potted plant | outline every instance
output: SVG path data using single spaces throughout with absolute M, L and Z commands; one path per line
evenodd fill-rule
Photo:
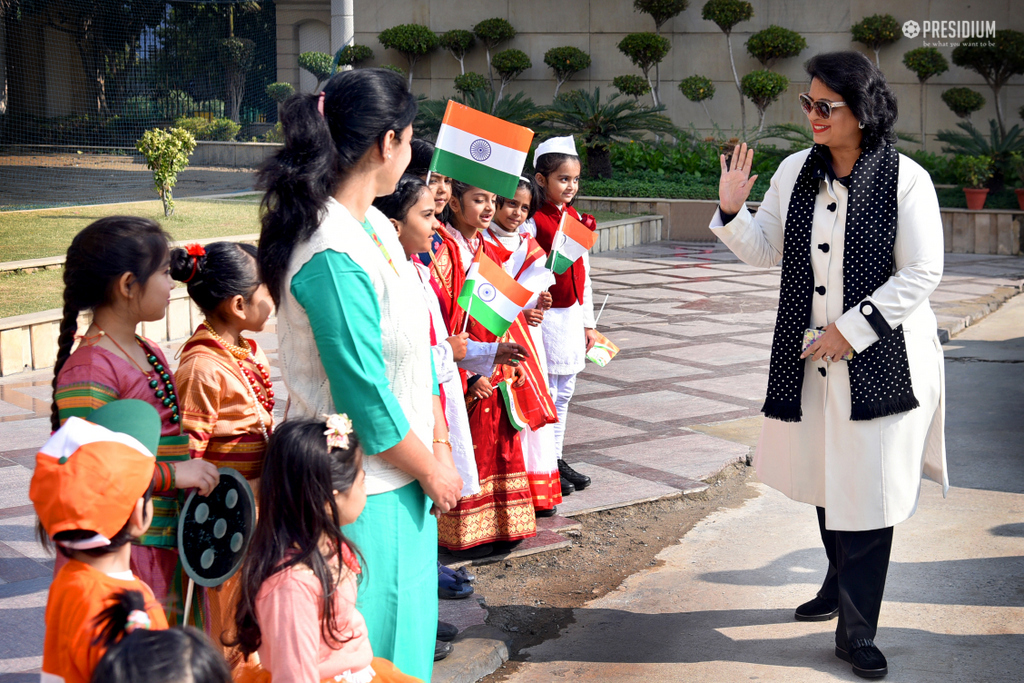
M 968 209 L 973 210 L 981 210 L 984 206 L 989 189 L 982 186 L 993 176 L 992 159 L 987 156 L 973 156 L 965 155 L 957 157 L 955 164 L 955 170 L 958 180 L 963 186 Z
M 1009 155 L 1009 162 L 1010 166 L 1017 175 L 1022 187 L 1015 188 L 1015 193 L 1017 197 L 1020 209 L 1024 212 L 1024 153 L 1018 151 Z

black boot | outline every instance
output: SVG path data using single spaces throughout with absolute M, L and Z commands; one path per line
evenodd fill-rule
M 573 484 L 567 479 L 563 476 L 564 477 L 560 477 L 561 493 L 563 497 L 567 496 L 576 490 Z
M 563 459 L 558 459 L 558 465 L 559 471 L 563 481 L 568 480 L 576 490 L 582 490 L 591 484 L 591 478 L 576 471 Z

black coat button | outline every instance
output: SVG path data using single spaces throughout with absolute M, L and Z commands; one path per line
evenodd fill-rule
M 818 248 L 822 251 L 826 253 L 830 251 L 830 247 L 828 243 L 822 243 L 818 245 Z
M 827 206 L 827 208 L 830 212 L 834 212 L 836 211 L 837 205 L 834 201 Z
M 823 286 L 816 286 L 815 291 L 820 295 L 824 295 L 826 292 L 826 288 Z
M 822 377 L 824 377 L 826 376 L 826 372 L 825 368 L 821 367 L 819 367 L 818 370 Z

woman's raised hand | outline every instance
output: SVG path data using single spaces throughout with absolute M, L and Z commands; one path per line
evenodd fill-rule
M 719 201 L 721 209 L 724 213 L 734 214 L 739 212 L 750 193 L 752 187 L 758 176 L 750 176 L 750 171 L 752 167 L 753 149 L 749 149 L 744 141 L 739 147 L 735 148 L 731 160 L 731 167 L 727 167 L 725 154 L 720 155 L 721 173 L 719 188 Z

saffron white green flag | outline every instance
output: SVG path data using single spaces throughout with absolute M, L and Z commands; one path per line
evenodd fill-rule
M 452 178 L 507 198 L 514 197 L 533 137 L 534 131 L 449 100 L 438 135 L 429 170 Z
M 565 212 L 558 230 L 554 236 L 546 264 L 555 274 L 563 274 L 570 266 L 593 246 L 597 236 L 596 232 L 589 229 L 579 221 Z
M 496 336 L 502 336 L 529 301 L 533 293 L 510 276 L 497 264 L 483 253 L 482 248 L 477 254 L 467 273 L 465 283 L 458 297 L 458 304 L 474 319 Z
M 498 387 L 504 402 L 509 420 L 515 430 L 520 432 L 525 427 L 529 425 L 529 420 L 526 416 L 523 408 L 518 401 L 518 394 L 512 390 L 511 384 L 515 379 L 509 378 L 498 383 Z

